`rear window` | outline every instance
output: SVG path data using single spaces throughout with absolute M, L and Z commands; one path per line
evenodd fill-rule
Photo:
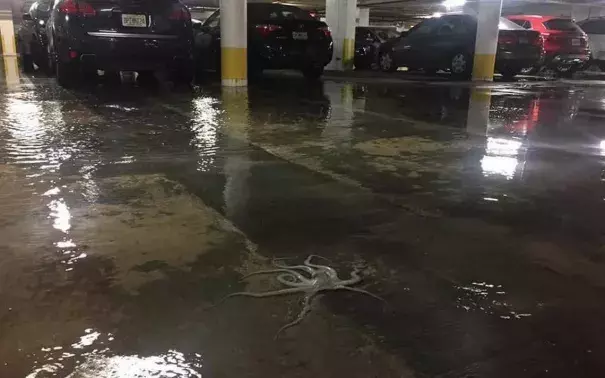
M 300 8 L 288 6 L 277 6 L 270 4 L 265 5 L 248 6 L 248 15 L 250 20 L 257 21 L 275 20 L 277 21 L 286 20 L 309 21 L 315 20 L 311 13 Z
M 545 27 L 549 30 L 566 31 L 581 31 L 577 24 L 571 20 L 567 19 L 553 19 L 543 23 Z
M 524 30 L 524 28 L 518 25 L 514 22 L 505 18 L 500 18 L 499 26 L 499 30 Z
M 589 20 L 578 25 L 588 34 L 598 35 L 602 35 L 605 34 L 605 20 L 595 20 L 591 21 Z

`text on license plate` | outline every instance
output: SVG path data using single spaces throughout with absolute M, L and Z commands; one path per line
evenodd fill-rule
M 292 34 L 292 38 L 295 40 L 307 40 L 308 38 L 307 32 L 293 32 Z
M 122 14 L 122 25 L 126 27 L 147 27 L 147 19 L 146 15 L 138 14 Z
M 572 46 L 580 46 L 581 42 L 580 44 L 580 39 L 572 39 L 571 42 Z
M 522 44 L 526 44 L 528 43 L 528 39 L 526 38 L 519 38 L 519 43 Z

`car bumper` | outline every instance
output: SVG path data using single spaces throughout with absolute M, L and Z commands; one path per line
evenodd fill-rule
M 324 67 L 332 60 L 333 50 L 331 43 L 329 46 L 309 46 L 303 50 L 286 50 L 278 46 L 271 46 L 265 45 L 262 49 L 255 51 L 254 56 L 260 57 L 261 63 L 265 68 L 282 69 L 296 69 L 311 66 Z
M 192 58 L 190 41 L 182 41 L 177 36 L 167 35 L 163 36 L 151 35 L 138 35 L 114 33 L 90 32 L 84 37 L 70 43 L 68 47 L 64 46 L 60 58 L 64 60 L 79 59 L 86 67 L 109 70 L 148 70 L 159 69 L 186 63 L 190 64 Z M 77 56 L 70 55 L 71 52 L 76 52 Z
M 581 65 L 586 63 L 590 58 L 590 53 L 580 53 L 582 54 L 574 53 L 562 53 L 560 54 L 550 54 L 546 56 L 545 62 L 546 64 L 567 65 Z
M 527 52 L 523 53 L 507 51 L 498 51 L 496 59 L 496 68 L 522 68 L 531 67 L 539 64 L 543 57 L 539 52 Z

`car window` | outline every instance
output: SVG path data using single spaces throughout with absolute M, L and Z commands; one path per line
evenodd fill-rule
M 38 11 L 43 12 L 49 12 L 51 8 L 52 2 L 51 0 L 43 0 L 38 2 L 38 8 L 37 6 Z
M 588 21 L 584 22 L 579 25 L 587 34 L 600 35 L 605 35 L 605 20 L 595 20 L 591 21 Z
M 435 30 L 439 27 L 440 23 L 440 19 L 436 17 L 434 18 L 427 19 L 412 27 L 409 32 L 407 36 L 418 36 L 431 34 Z
M 204 26 L 206 27 L 213 28 L 217 27 L 220 23 L 220 11 L 217 11 L 214 13 L 205 21 Z
M 296 7 L 273 4 L 256 4 L 256 5 L 248 7 L 248 20 L 252 22 L 259 22 L 272 20 L 276 21 L 287 20 L 308 21 L 315 20 L 311 13 L 302 9 Z
M 374 39 L 374 36 L 370 29 L 364 28 L 356 28 L 356 34 L 355 36 L 356 40 L 365 40 Z
M 579 31 L 580 29 L 576 23 L 569 19 L 552 19 L 543 23 L 545 27 L 549 30 L 566 31 Z
M 35 2 L 30 7 L 28 12 L 32 19 L 34 19 L 36 15 L 36 8 L 38 4 L 39 3 Z
M 442 24 L 439 28 L 439 34 L 443 35 L 444 34 L 451 34 L 460 35 L 467 34 L 470 30 L 469 26 L 465 23 L 463 18 L 459 16 L 447 16 L 442 18 Z

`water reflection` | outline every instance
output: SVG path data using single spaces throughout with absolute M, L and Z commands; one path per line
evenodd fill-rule
M 69 209 L 63 198 L 61 198 L 56 200 L 52 200 L 47 206 L 51 211 L 49 217 L 53 219 L 53 227 L 58 230 L 67 233 L 71 226 L 70 222 L 71 216 Z
M 196 353 L 188 356 L 177 350 L 172 349 L 159 355 L 143 356 L 135 354 L 113 355 L 108 346 L 116 339 L 112 333 L 104 333 L 92 328 L 85 330 L 79 340 L 69 346 L 60 346 L 44 347 L 40 349 L 42 353 L 40 367 L 36 367 L 26 378 L 43 378 L 49 376 L 63 376 L 75 378 L 120 378 L 153 377 L 201 378 L 202 356 Z
M 218 139 L 218 120 L 220 112 L 218 108 L 218 102 L 216 98 L 211 96 L 202 96 L 195 98 L 192 102 L 193 107 L 192 116 L 192 131 L 194 135 L 192 143 L 199 153 L 198 167 L 198 171 L 206 172 L 210 170 L 214 163 L 218 147 L 217 143 Z

